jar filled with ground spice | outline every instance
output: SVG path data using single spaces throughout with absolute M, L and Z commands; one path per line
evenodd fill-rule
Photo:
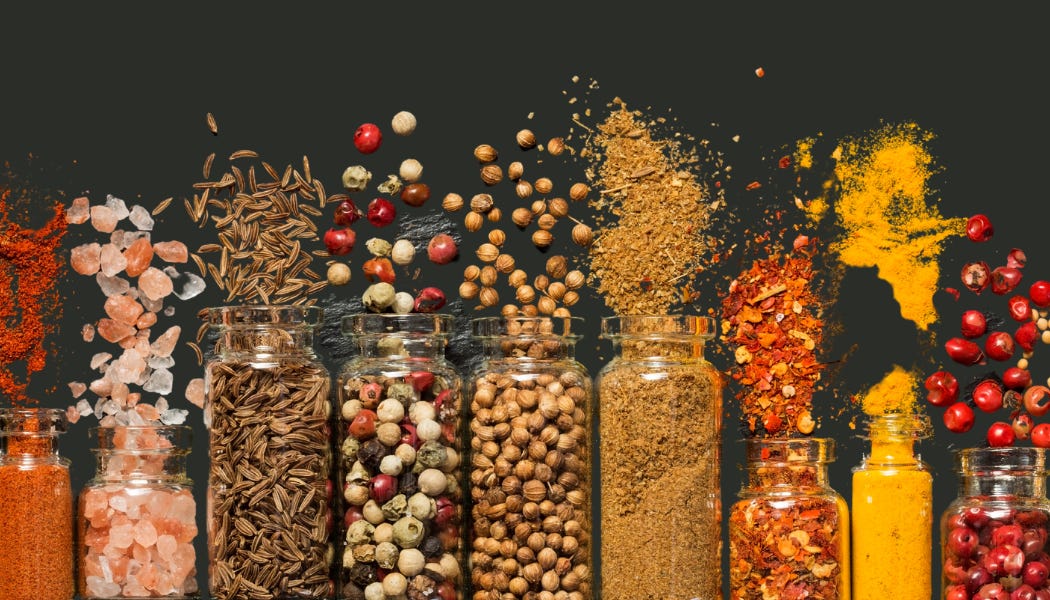
M 592 381 L 584 366 L 575 360 L 575 348 L 583 322 L 579 317 L 492 317 L 473 320 L 473 334 L 483 345 L 486 359 L 469 380 L 469 477 L 471 508 L 470 567 L 475 599 L 564 598 L 568 600 L 584 600 L 594 597 L 591 529 L 590 442 Z
M 748 480 L 739 493 L 740 498 L 731 509 L 728 522 L 730 597 L 734 600 L 817 598 L 828 600 L 846 600 L 850 598 L 850 550 L 848 509 L 845 500 L 828 484 L 828 464 L 834 460 L 834 440 L 825 438 L 763 439 L 746 439 Z
M 210 594 L 217 600 L 247 599 L 328 598 L 335 594 L 329 571 L 335 552 L 329 540 L 332 527 L 331 449 L 329 375 L 313 349 L 313 335 L 323 316 L 320 308 L 301 306 L 259 306 L 220 307 L 208 310 L 204 316 L 217 335 L 213 355 L 205 365 L 205 421 L 209 429 L 208 536 Z
M 191 441 L 191 430 L 188 426 L 140 425 L 92 428 L 92 435 L 97 441 L 95 452 L 98 462 L 96 474 L 80 491 L 78 505 L 78 592 L 83 599 L 148 598 L 186 599 L 199 597 L 196 577 L 194 541 L 197 535 L 196 506 L 185 465 Z
M 601 598 L 608 600 L 639 599 L 708 600 L 721 599 L 721 530 L 720 455 L 723 382 L 719 371 L 704 358 L 704 344 L 714 336 L 714 320 L 706 316 L 612 316 L 602 319 L 602 337 L 611 340 L 617 355 L 602 369 L 597 378 L 599 436 L 601 547 Z M 668 532 L 668 536 L 639 534 L 658 530 Z
M 448 314 L 355 314 L 342 319 L 342 331 L 357 343 L 358 354 L 341 367 L 337 383 L 339 422 L 337 429 L 338 479 L 342 485 L 342 524 L 339 537 L 339 599 L 395 598 L 455 600 L 465 598 L 465 483 L 463 473 L 464 436 L 462 406 L 463 380 L 444 354 L 454 321 Z
M 74 535 L 73 500 L 69 471 L 70 461 L 58 454 L 57 436 L 67 430 L 68 424 L 64 410 L 38 408 L 0 408 L 0 598 L 7 600 L 69 600 L 74 594 Z
M 923 415 L 896 413 L 869 416 L 865 438 L 870 442 L 870 450 L 853 470 L 851 498 L 852 590 L 853 600 L 882 600 L 888 597 L 931 598 L 933 588 L 931 570 L 933 539 L 932 474 L 915 451 L 915 442 L 928 436 L 930 431 L 929 419 Z
M 963 449 L 956 454 L 960 483 L 958 496 L 942 514 L 940 524 L 942 571 L 942 599 L 1006 598 L 1050 598 L 1048 531 L 1050 516 L 1050 502 L 1047 498 L 1045 485 L 1047 474 L 1044 449 L 1036 447 L 991 447 Z

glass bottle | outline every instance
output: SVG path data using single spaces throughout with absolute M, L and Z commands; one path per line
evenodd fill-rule
M 343 485 L 343 512 L 338 590 L 340 598 L 401 597 L 410 589 L 409 597 L 420 599 L 461 599 L 465 597 L 464 510 L 462 378 L 444 354 L 454 321 L 450 315 L 416 313 L 412 314 L 361 314 L 344 317 L 341 331 L 355 342 L 359 353 L 342 366 L 336 383 L 339 412 L 338 439 L 338 479 Z
M 575 348 L 583 320 L 577 317 L 487 317 L 473 320 L 473 333 L 483 346 L 485 358 L 469 379 L 469 395 L 471 531 L 471 578 L 476 597 L 561 598 L 580 600 L 593 598 L 593 558 L 591 534 L 590 439 L 593 382 L 583 365 L 575 360 Z
M 601 549 L 601 596 L 606 600 L 644 598 L 721 600 L 721 526 L 720 459 L 723 380 L 718 370 L 704 358 L 704 344 L 714 336 L 714 319 L 684 315 L 606 317 L 602 321 L 602 337 L 612 341 L 616 355 L 597 375 L 599 439 Z M 667 535 L 638 535 L 655 529 Z
M 753 439 L 746 439 L 748 480 L 738 494 L 740 498 L 731 508 L 728 523 L 730 596 L 731 600 L 777 598 L 821 598 L 827 600 L 846 600 L 850 598 L 849 514 L 845 500 L 828 484 L 828 464 L 834 460 L 834 440 L 826 438 Z
M 44 408 L 0 408 L 0 598 L 7 600 L 69 600 L 74 595 L 73 514 L 73 500 L 69 468 L 71 463 L 58 452 L 57 436 L 67 430 L 68 424 L 64 411 Z
M 1050 518 L 1050 502 L 1047 498 L 1045 484 L 1047 474 L 1044 449 L 1036 447 L 990 447 L 963 449 L 956 454 L 960 483 L 958 497 L 945 509 L 940 521 L 942 572 L 942 599 L 993 598 L 1050 598 L 1050 583 L 1047 579 L 1048 567 L 1048 522 Z
M 330 543 L 332 485 L 330 479 L 331 451 L 329 375 L 312 348 L 314 329 L 321 323 L 323 312 L 314 306 L 225 306 L 208 310 L 205 318 L 217 335 L 214 351 L 205 366 L 205 418 L 209 431 L 210 460 L 207 515 L 210 594 L 218 600 L 309 598 L 330 598 L 334 591 L 329 571 L 334 551 Z
M 191 430 L 188 426 L 166 425 L 92 427 L 92 437 L 97 439 L 96 456 L 98 461 L 95 476 L 80 491 L 78 505 L 78 532 L 77 549 L 79 594 L 84 599 L 149 598 L 186 599 L 199 597 L 196 577 L 194 541 L 197 535 L 196 508 L 191 482 L 186 475 L 186 462 L 191 440 Z
M 932 598 L 931 568 L 933 540 L 932 476 L 927 466 L 915 452 L 914 447 L 917 441 L 928 436 L 930 431 L 929 419 L 925 415 L 889 413 L 869 416 L 865 438 L 870 442 L 870 450 L 853 470 L 851 498 L 852 590 L 853 600 L 882 600 L 887 597 Z

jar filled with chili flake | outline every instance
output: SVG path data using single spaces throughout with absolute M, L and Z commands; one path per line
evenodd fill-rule
M 600 551 L 602 599 L 625 600 L 643 597 L 672 600 L 721 599 L 722 515 L 720 477 L 721 426 L 723 381 L 719 371 L 704 356 L 704 346 L 715 334 L 714 318 L 681 315 L 609 317 L 602 319 L 601 336 L 612 341 L 615 357 L 599 371 L 596 383 L 598 389 L 601 547 Z M 674 535 L 639 536 L 657 527 Z
M 469 378 L 469 479 L 471 503 L 470 561 L 474 598 L 502 599 L 564 598 L 568 600 L 588 600 L 595 596 L 591 528 L 591 451 L 590 443 L 592 379 L 583 365 L 574 359 L 582 318 L 552 317 L 490 317 L 473 320 L 473 335 L 482 342 L 486 359 Z
M 186 473 L 186 462 L 191 440 L 191 429 L 187 426 L 136 425 L 91 428 L 92 437 L 97 440 L 96 454 L 98 465 L 94 478 L 83 487 L 79 495 L 77 550 L 79 595 L 85 599 L 110 599 L 130 597 L 180 599 L 198 598 L 194 542 L 197 537 L 196 508 L 191 482 Z
M 915 451 L 917 441 L 930 435 L 929 417 L 915 414 L 887 413 L 869 416 L 865 438 L 870 442 L 870 450 L 853 470 L 851 519 L 852 557 L 852 591 L 854 600 L 881 600 L 888 597 L 933 598 L 931 568 L 933 541 L 932 475 Z
M 1050 519 L 1050 502 L 1047 498 L 1045 485 L 1047 474 L 1044 449 L 1036 447 L 990 447 L 963 449 L 956 454 L 960 483 L 958 497 L 945 509 L 940 522 L 942 573 L 942 598 L 951 599 L 992 598 L 1050 598 L 1048 531 Z
M 58 453 L 57 436 L 67 430 L 68 424 L 64 410 L 38 408 L 0 408 L 0 598 L 7 600 L 69 600 L 74 595 L 74 535 L 73 500 L 69 469 L 70 461 Z
M 373 598 L 399 598 L 452 600 L 465 598 L 465 503 L 462 378 L 444 354 L 454 324 L 451 315 L 415 313 L 411 314 L 362 314 L 343 317 L 342 332 L 356 343 L 358 354 L 342 366 L 336 383 L 339 417 L 337 429 L 338 478 L 342 486 L 342 515 L 338 546 L 338 597 L 344 599 Z
M 748 480 L 739 493 L 740 499 L 731 509 L 728 523 L 730 599 L 738 600 L 821 598 L 827 600 L 850 599 L 849 538 L 849 517 L 846 502 L 828 483 L 828 463 L 834 460 L 834 440 L 825 438 L 785 439 L 752 439 L 746 440 Z

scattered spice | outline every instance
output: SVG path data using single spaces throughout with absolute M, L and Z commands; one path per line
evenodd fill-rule
M 919 386 L 919 379 L 917 374 L 898 365 L 894 365 L 893 369 L 859 398 L 859 403 L 864 413 L 869 416 L 873 416 L 893 414 L 912 414 L 916 408 L 914 400 L 916 391 Z

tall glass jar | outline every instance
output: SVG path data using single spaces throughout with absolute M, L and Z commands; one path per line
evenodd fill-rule
M 575 347 L 583 321 L 579 317 L 492 317 L 473 320 L 473 335 L 482 342 L 486 359 L 471 377 L 469 389 L 471 532 L 471 578 L 477 599 L 546 598 L 588 599 L 594 597 L 591 529 L 590 442 L 592 381 L 584 366 L 575 360 Z
M 329 598 L 334 591 L 329 572 L 334 550 L 329 541 L 332 527 L 330 466 L 331 452 L 329 374 L 313 350 L 313 332 L 322 320 L 321 308 L 300 306 L 230 306 L 207 310 L 207 321 L 218 334 L 213 355 L 205 365 L 206 421 L 209 428 L 210 461 L 207 514 L 210 593 L 216 600 L 252 600 Z
M 1050 565 L 1047 528 L 1050 521 L 1050 502 L 1047 498 L 1045 484 L 1047 474 L 1044 449 L 1035 447 L 965 448 L 956 454 L 960 483 L 958 496 L 945 510 L 940 521 L 942 564 L 942 597 L 949 600 L 979 598 L 1050 598 L 1050 581 L 1046 578 Z
M 748 480 L 739 493 L 740 498 L 731 509 L 728 524 L 730 597 L 734 600 L 821 598 L 827 600 L 848 600 L 850 596 L 850 549 L 848 508 L 844 499 L 829 485 L 827 471 L 829 463 L 834 460 L 834 440 L 825 438 L 761 439 L 746 439 Z
M 129 597 L 183 599 L 199 597 L 196 577 L 194 541 L 197 535 L 196 504 L 192 494 L 192 483 L 186 475 L 186 462 L 191 440 L 191 430 L 188 426 L 144 425 L 92 428 L 92 436 L 98 440 L 94 451 L 98 461 L 95 476 L 80 491 L 78 505 L 78 590 L 81 597 L 87 599 L 112 599 Z
M 851 498 L 852 590 L 853 600 L 882 600 L 888 597 L 932 598 L 931 568 L 933 540 L 932 474 L 915 451 L 915 442 L 929 435 L 930 427 L 929 420 L 925 415 L 891 413 L 869 416 L 865 438 L 870 442 L 870 450 L 853 470 Z
M 444 354 L 453 323 L 451 315 L 417 314 L 363 314 L 344 317 L 341 330 L 357 343 L 358 354 L 341 368 L 336 385 L 339 409 L 338 442 L 338 478 L 343 484 L 343 506 L 339 597 L 347 599 L 408 597 L 418 599 L 464 599 L 464 510 L 462 378 Z
M 68 424 L 64 411 L 54 409 L 31 408 L 0 408 L 0 598 L 7 600 L 68 600 L 74 595 L 73 502 L 69 469 L 70 461 L 58 453 L 57 436 L 66 431 Z
M 718 370 L 704 358 L 704 344 L 714 336 L 714 320 L 704 316 L 612 316 L 602 319 L 602 337 L 612 341 L 616 356 L 601 370 L 597 378 L 599 436 L 601 547 L 601 593 L 603 600 L 621 600 L 642 598 L 715 600 L 721 598 L 721 499 L 719 477 L 723 380 Z

